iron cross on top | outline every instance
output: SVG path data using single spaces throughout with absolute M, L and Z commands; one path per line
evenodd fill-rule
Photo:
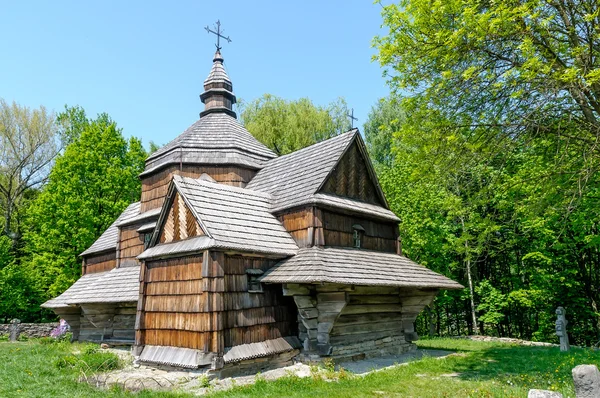
M 221 49 L 220 44 L 220 38 L 222 38 L 228 42 L 230 44 L 231 40 L 227 35 L 227 37 L 223 35 L 224 31 L 222 31 L 220 27 L 221 25 L 219 19 L 214 27 L 215 30 L 211 29 L 207 26 L 205 27 L 206 31 L 210 34 L 211 33 L 215 34 L 217 37 L 217 41 L 216 46 L 218 51 L 219 50 Z
M 353 128 L 353 125 L 354 121 L 358 121 L 358 118 L 354 117 L 354 111 L 352 107 L 351 113 L 349 113 L 348 112 L 347 117 L 349 117 L 351 121 L 351 128 Z

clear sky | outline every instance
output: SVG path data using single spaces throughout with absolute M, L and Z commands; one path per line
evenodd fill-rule
M 0 97 L 31 107 L 42 105 L 59 112 L 65 104 L 82 106 L 90 117 L 105 111 L 123 128 L 124 134 L 142 138 L 146 144 L 151 140 L 159 144 L 167 143 L 195 121 L 203 106 L 198 97 L 211 67 L 215 38 L 203 29 L 220 18 L 225 34 L 232 38 L 231 44 L 224 43 L 222 53 L 237 97 L 250 101 L 267 92 L 288 99 L 307 97 L 319 105 L 325 105 L 339 97 L 344 97 L 359 119 L 358 126 L 362 126 L 372 105 L 389 92 L 379 65 L 371 60 L 375 51 L 371 46 L 372 37 L 381 32 L 380 6 L 368 0 L 304 1 L 132 1 L 3 1 L 0 7 Z

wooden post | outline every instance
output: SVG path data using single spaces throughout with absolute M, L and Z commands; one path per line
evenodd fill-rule
M 20 325 L 21 321 L 20 320 L 15 318 L 16 319 L 11 320 L 9 328 L 9 340 L 10 342 L 14 342 L 18 341 L 19 336 L 20 332 Z

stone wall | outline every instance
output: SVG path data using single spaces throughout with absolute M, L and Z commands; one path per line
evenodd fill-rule
M 58 322 L 53 323 L 21 323 L 19 326 L 20 335 L 30 338 L 45 337 L 49 337 L 52 330 L 59 326 Z M 10 324 L 0 324 L 0 335 L 8 335 L 9 329 Z

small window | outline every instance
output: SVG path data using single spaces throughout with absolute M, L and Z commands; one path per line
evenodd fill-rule
M 364 229 L 361 225 L 357 224 L 356 224 L 354 225 L 353 226 L 353 246 L 356 248 L 361 248 L 361 242 L 362 236 L 365 230 Z
M 145 233 L 144 236 L 144 249 L 146 249 L 148 248 L 152 237 L 152 233 Z
M 263 292 L 262 284 L 259 280 L 263 273 L 263 271 L 259 269 L 247 269 L 246 272 L 248 280 L 248 292 L 253 293 L 259 293 Z

